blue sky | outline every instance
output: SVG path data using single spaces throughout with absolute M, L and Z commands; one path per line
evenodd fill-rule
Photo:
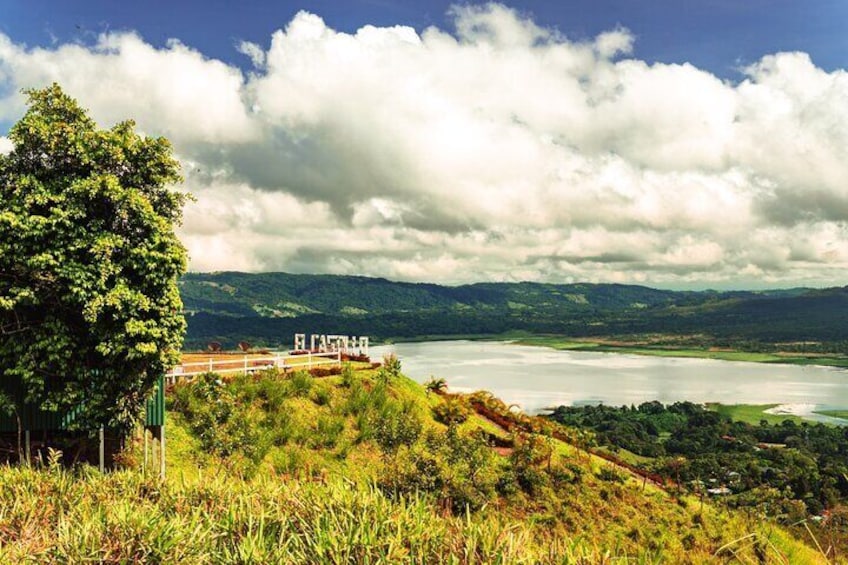
M 539 23 L 557 29 L 572 39 L 587 39 L 618 25 L 629 28 L 636 37 L 634 54 L 644 60 L 677 63 L 688 62 L 729 79 L 739 79 L 738 66 L 752 63 L 764 55 L 781 51 L 805 51 L 819 67 L 829 70 L 848 67 L 848 2 L 842 0 L 524 0 L 505 3 L 530 16 Z M 169 38 L 177 38 L 207 55 L 243 66 L 246 60 L 233 49 L 234 43 L 243 39 L 267 46 L 271 32 L 283 26 L 301 9 L 319 14 L 333 29 L 352 32 L 364 25 L 408 25 L 419 31 L 434 25 L 441 28 L 451 25 L 445 15 L 454 1 L 330 0 L 308 2 L 232 1 L 227 0 L 119 2 L 111 0 L 90 1 L 0 0 L 0 30 L 15 40 L 32 46 L 73 41 L 89 42 L 103 31 L 136 30 L 152 44 L 161 45 Z
M 180 235 L 189 251 L 191 269 L 353 274 L 442 283 L 512 280 L 616 282 L 675 288 L 749 288 L 848 285 L 848 14 L 845 0 L 594 0 L 502 3 L 394 2 L 383 0 L 340 2 L 57 2 L 0 0 L 0 154 L 14 149 L 6 131 L 27 109 L 21 90 L 58 82 L 104 126 L 132 117 L 142 133 L 170 138 L 195 201 L 187 205 Z

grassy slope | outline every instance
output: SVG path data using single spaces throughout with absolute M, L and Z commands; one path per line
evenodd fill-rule
M 848 410 L 820 410 L 815 412 L 817 413 L 828 416 L 844 419 L 848 420 Z
M 824 563 L 813 549 L 794 540 L 781 528 L 687 498 L 678 499 L 571 445 L 547 438 L 554 451 L 549 466 L 568 477 L 532 493 L 520 492 L 496 497 L 477 511 L 453 516 L 437 492 L 392 495 L 374 484 L 394 470 L 406 447 L 393 454 L 384 451 L 371 439 L 362 439 L 355 414 L 341 415 L 353 392 L 338 376 L 312 381 L 308 391 L 287 389 L 279 408 L 290 415 L 287 440 L 271 446 L 255 466 L 247 465 L 238 452 L 225 457 L 205 453 L 185 417 L 172 413 L 169 422 L 169 478 L 164 484 L 133 470 L 102 475 L 87 469 L 75 475 L 60 470 L 0 469 L 0 562 L 162 561 L 192 563 L 378 563 L 403 562 L 487 563 L 592 563 L 625 556 L 638 563 L 728 562 L 736 555 L 741 562 L 754 562 L 758 554 L 775 563 Z M 445 401 L 401 376 L 390 383 L 389 396 L 420 415 L 425 429 L 441 434 L 445 428 L 432 418 L 432 408 Z M 475 415 L 460 427 L 464 435 L 480 427 L 494 435 L 509 437 L 496 424 Z M 321 423 L 340 417 L 344 423 L 334 442 L 327 441 Z M 356 379 L 373 392 L 376 382 L 374 372 L 359 372 Z M 264 416 L 258 404 L 249 406 L 248 417 Z M 495 454 L 494 468 L 506 468 L 507 458 Z
M 766 420 L 769 424 L 777 424 L 789 419 L 799 424 L 804 420 L 800 417 L 791 415 L 773 414 L 766 413 L 765 411 L 777 406 L 777 404 L 751 405 L 728 405 L 712 403 L 706 406 L 712 410 L 735 421 L 741 421 L 749 424 L 756 425 L 762 420 Z

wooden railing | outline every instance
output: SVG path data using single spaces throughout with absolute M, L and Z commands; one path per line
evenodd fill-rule
M 246 355 L 240 358 L 232 355 L 221 356 L 217 359 L 211 358 L 207 361 L 185 363 L 176 366 L 164 376 L 166 383 L 171 384 L 183 379 L 192 380 L 195 376 L 211 372 L 219 374 L 246 374 L 271 368 L 282 369 L 309 369 L 321 365 L 341 365 L 341 352 L 323 352 L 317 353 L 307 352 L 294 354 L 280 354 L 262 357 L 254 357 Z

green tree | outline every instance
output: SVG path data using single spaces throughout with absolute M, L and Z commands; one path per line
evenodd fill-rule
M 82 430 L 102 425 L 125 429 L 134 421 L 157 378 L 177 361 L 185 328 L 177 282 L 186 265 L 186 251 L 174 233 L 187 196 L 170 188 L 180 180 L 178 164 L 167 139 L 138 136 L 131 121 L 122 122 L 107 130 L 100 130 L 84 110 L 55 84 L 42 90 L 27 90 L 29 109 L 8 134 L 15 148 L 8 155 L 0 156 L 0 377 L 7 383 L 18 380 L 24 384 L 25 400 L 49 410 L 66 411 L 83 404 L 86 408 L 73 425 Z

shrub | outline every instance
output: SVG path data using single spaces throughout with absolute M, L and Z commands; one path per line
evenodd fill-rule
M 316 367 L 309 369 L 308 373 L 314 377 L 325 377 L 334 375 L 338 375 L 342 373 L 342 368 L 339 366 L 333 366 L 331 367 Z
M 322 448 L 332 448 L 336 446 L 340 437 L 344 431 L 345 423 L 343 418 L 336 416 L 329 416 L 323 415 L 318 418 L 312 442 L 315 447 Z
M 533 434 L 519 434 L 515 440 L 515 446 L 510 458 L 517 481 L 524 491 L 531 495 L 536 494 L 544 487 L 549 485 L 550 479 L 549 475 L 545 472 L 545 468 L 550 466 L 553 450 L 547 438 Z
M 226 457 L 236 453 L 242 454 L 247 460 L 256 463 L 264 455 L 266 448 L 259 435 L 257 422 L 253 421 L 247 406 L 240 402 L 232 390 L 216 374 L 208 373 L 200 376 L 191 384 L 175 389 L 174 409 L 182 413 L 192 431 L 205 450 Z
M 392 401 L 372 413 L 370 424 L 374 438 L 384 451 L 394 451 L 402 445 L 410 445 L 416 441 L 421 433 L 422 423 L 415 406 L 411 401 L 401 404 L 396 401 Z
M 399 358 L 393 353 L 388 355 L 384 356 L 381 368 L 379 369 L 377 377 L 380 382 L 387 383 L 390 381 L 399 377 L 401 373 L 401 363 Z
M 452 428 L 445 432 L 430 432 L 424 439 L 411 446 L 401 446 L 391 459 L 379 481 L 381 488 L 390 493 L 397 494 L 417 492 L 431 492 L 437 495 L 442 505 L 457 513 L 478 509 L 494 498 L 499 472 L 490 448 L 479 434 L 462 435 Z
M 331 391 L 327 387 L 323 386 L 318 386 L 314 388 L 313 400 L 317 405 L 321 406 L 325 406 L 329 404 L 331 399 Z
M 355 380 L 355 371 L 350 363 L 346 363 L 342 366 L 341 377 L 341 384 L 346 388 L 350 388 Z
M 314 379 L 308 372 L 302 371 L 296 371 L 287 379 L 288 389 L 290 395 L 298 397 L 307 397 L 312 388 L 314 383 Z
M 604 481 L 618 483 L 624 483 L 626 479 L 626 475 L 612 467 L 607 465 L 606 465 L 601 468 L 597 474 L 598 478 Z
M 448 426 L 454 426 L 465 422 L 471 414 L 469 407 L 461 400 L 457 398 L 450 398 L 432 408 L 433 415 L 436 420 Z
M 401 372 L 401 362 L 399 358 L 393 353 L 388 355 L 383 358 L 383 367 L 388 373 L 391 378 L 395 378 L 399 376 Z
M 425 389 L 429 392 L 439 394 L 445 391 L 447 387 L 447 381 L 443 378 L 436 378 L 431 376 L 429 380 L 425 383 Z

